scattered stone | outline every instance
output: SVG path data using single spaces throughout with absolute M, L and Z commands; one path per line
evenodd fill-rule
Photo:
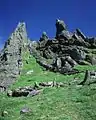
M 0 92 L 2 92 L 6 91 L 6 87 L 4 86 L 0 86 Z
M 59 58 L 57 58 L 57 64 L 56 66 L 59 70 L 62 66 L 61 59 Z
M 41 86 L 46 87 L 50 87 L 51 86 L 52 88 L 53 84 L 53 81 L 49 82 L 42 82 L 38 84 Z
M 14 90 L 10 90 L 7 92 L 7 96 L 12 97 L 20 97 L 25 96 L 25 97 L 29 96 L 33 96 L 37 95 L 42 91 L 37 89 L 39 88 L 36 88 L 36 85 L 34 89 L 34 87 L 27 86 L 25 87 L 21 87 L 23 88 L 19 87 L 19 88 Z M 39 86 L 38 85 L 38 87 L 39 87 Z
M 26 96 L 24 97 L 28 96 L 29 92 L 30 91 L 20 90 L 13 90 L 12 93 L 12 97 L 19 97 Z
M 7 95 L 9 97 L 13 96 L 12 95 L 12 90 L 8 90 Z
M 3 112 L 2 110 L 1 116 L 3 117 L 8 116 L 8 112 L 4 110 Z
M 95 83 L 96 83 L 96 71 L 90 71 L 86 70 L 84 80 L 78 85 L 89 85 Z
M 29 75 L 33 73 L 35 71 L 31 70 L 29 71 L 25 74 Z
M 32 97 L 36 95 L 40 94 L 41 90 L 36 90 L 34 89 L 33 91 L 29 92 L 28 97 Z
M 38 83 L 36 81 L 34 84 L 34 89 L 40 89 Z
M 20 115 L 23 114 L 30 113 L 31 111 L 31 109 L 27 107 L 23 108 L 20 110 Z

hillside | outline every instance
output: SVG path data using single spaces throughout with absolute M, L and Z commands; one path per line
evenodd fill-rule
M 25 24 L 20 23 L 12 34 L 12 35 L 5 45 L 5 46 L 1 53 L 0 62 L 0 75 L 2 79 L 0 79 L 0 85 L 1 89 L 0 98 L 0 120 L 95 120 L 96 118 L 96 78 L 94 74 L 92 79 L 90 75 L 86 79 L 86 70 L 93 72 L 95 75 L 96 67 L 96 42 L 95 38 L 89 38 L 84 35 L 80 30 L 76 30 L 76 32 L 72 33 L 68 32 L 66 26 L 64 22 L 59 20 L 58 23 L 56 30 L 56 38 L 50 40 L 44 31 L 39 41 L 30 41 L 27 35 Z M 39 94 L 33 94 L 31 89 L 31 92 L 27 91 L 28 94 L 24 96 L 24 95 L 29 88 L 37 91 L 40 90 Z M 29 111 L 25 113 L 21 113 L 21 109 L 27 109 L 28 107 Z M 85 80 L 84 85 L 80 83 Z M 17 71 L 15 75 L 13 71 Z M 7 47 L 7 53 L 5 52 Z M 19 59 L 19 63 L 17 62 Z M 15 92 L 15 94 L 11 94 Z M 75 39 L 74 37 L 75 34 Z
M 9 97 L 4 93 L 0 94 L 1 99 L 0 100 L 0 105 L 1 111 L 7 111 L 8 113 L 9 114 L 2 117 L 0 117 L 0 120 L 95 120 L 96 118 L 96 94 L 96 85 L 94 84 L 93 84 L 89 86 L 88 85 L 82 86 L 78 86 L 75 84 L 71 85 L 67 85 L 64 87 L 55 88 L 57 87 L 51 87 L 43 88 L 43 90 L 39 95 L 32 97 Z M 66 83 L 72 82 L 74 81 L 75 82 L 74 78 L 79 80 L 80 82 L 84 77 L 84 73 L 80 73 L 75 75 L 67 75 L 65 76 L 58 73 L 55 73 L 47 71 L 43 71 L 40 66 L 36 63 L 36 61 L 33 57 L 29 59 L 28 60 L 29 64 L 26 64 L 25 62 L 22 73 L 18 78 L 17 82 L 8 89 L 15 89 L 19 87 L 28 86 L 33 86 L 35 81 L 36 82 L 39 83 L 39 82 L 50 81 L 56 80 L 54 81 L 62 82 L 62 81 Z M 20 115 L 20 111 L 23 107 L 27 107 L 31 109 L 32 110 L 31 112 L 26 114 Z M 85 67 L 78 66 L 79 69 L 82 70 L 90 69 L 91 70 L 95 69 L 96 71 L 96 69 L 95 65 L 94 67 L 84 66 Z M 25 74 L 30 70 L 33 70 L 33 73 L 29 75 Z

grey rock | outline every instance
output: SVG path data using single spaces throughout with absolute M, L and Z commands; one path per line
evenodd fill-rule
M 35 90 L 29 92 L 28 97 L 30 97 L 40 94 L 41 90 L 37 90 L 33 89 Z
M 19 97 L 26 96 L 24 97 L 28 96 L 29 92 L 30 91 L 24 90 L 16 90 L 12 91 L 12 97 Z
M 86 40 L 86 36 L 82 33 L 80 29 L 76 29 L 76 34 L 82 38 L 82 39 Z
M 94 55 L 91 55 L 87 54 L 85 60 L 93 65 L 96 65 L 96 58 L 94 57 L 92 56 Z
M 25 107 L 20 110 L 20 114 L 24 114 L 32 112 L 31 111 L 31 109 L 27 107 Z
M 2 92 L 6 91 L 6 87 L 4 86 L 0 86 L 0 91 Z
M 80 60 L 84 60 L 86 58 L 86 54 L 82 49 L 78 48 L 74 47 L 76 48 L 72 48 L 72 50 L 70 50 L 70 56 L 77 62 Z
M 86 70 L 85 74 L 84 79 L 79 85 L 88 85 L 96 83 L 96 71 L 92 71 Z
M 16 89 L 12 90 L 8 90 L 7 95 L 9 97 L 20 97 L 25 96 L 23 97 L 32 96 L 38 95 L 41 91 L 39 88 L 39 85 L 37 88 L 36 83 L 34 87 L 29 86 L 21 87 L 20 87 Z
M 72 38 L 71 37 L 71 34 L 68 30 L 67 32 L 66 23 L 65 25 L 64 21 L 57 19 L 56 22 L 56 38 L 58 39 L 59 38 L 63 38 L 61 37 L 68 39 Z
M 58 69 L 61 68 L 62 64 L 61 62 L 61 58 L 58 58 L 57 56 L 57 66 L 56 66 Z
M 73 66 L 77 65 L 76 61 L 71 58 L 70 56 L 66 56 L 65 58 L 72 67 L 75 67 Z
M 40 42 L 46 40 L 48 40 L 48 37 L 46 32 L 43 32 L 41 38 L 40 37 Z
M 53 85 L 53 81 L 49 81 L 51 82 L 43 82 L 39 83 L 40 86 L 47 87 L 52 87 Z
M 17 27 L 14 32 L 13 32 L 9 38 L 6 42 L 4 48 L 1 53 L 0 56 L 0 85 L 3 86 L 7 87 L 11 84 L 15 82 L 17 76 L 20 74 L 21 70 L 20 68 L 23 66 L 22 61 L 22 59 L 21 54 L 23 50 L 27 45 L 27 39 L 28 41 L 27 36 L 26 27 L 25 23 L 19 23 Z
M 8 90 L 7 92 L 7 96 L 10 97 L 12 97 L 12 90 Z
M 8 116 L 8 112 L 4 110 L 4 111 L 1 112 L 1 116 L 4 117 Z
M 53 70 L 55 68 L 50 64 L 48 64 L 46 59 L 37 59 L 37 63 L 38 63 L 42 66 L 46 68 L 47 70 L 50 69 L 48 70 Z

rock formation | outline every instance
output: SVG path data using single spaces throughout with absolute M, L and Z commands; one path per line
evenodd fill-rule
M 16 78 L 20 73 L 20 69 L 22 66 L 23 65 L 22 60 L 21 53 L 22 55 L 22 50 L 24 50 L 24 49 L 28 43 L 26 42 L 28 42 L 26 29 L 25 23 L 19 23 L 17 27 L 14 32 L 13 32 L 9 38 L 6 42 L 4 48 L 1 52 L 0 57 L 0 86 L 8 87 L 8 86 L 14 82 Z
M 33 55 L 36 59 L 39 64 L 47 69 L 55 72 L 59 72 L 63 74 L 72 74 L 80 72 L 74 68 L 74 66 L 79 64 L 82 65 L 96 65 L 96 38 L 92 37 L 92 38 L 86 36 L 82 33 L 80 29 L 76 29 L 75 32 L 72 33 L 68 31 L 65 23 L 64 22 L 64 21 L 57 19 L 56 22 L 56 34 L 55 38 L 49 39 L 46 32 L 43 32 L 41 37 L 39 41 L 30 41 L 27 36 L 26 28 L 25 23 L 19 23 L 16 29 L 15 30 L 6 42 L 4 48 L 0 53 L 0 87 L 1 91 L 4 90 L 6 90 L 6 86 L 7 87 L 15 81 L 17 76 L 20 74 L 22 66 L 23 66 L 22 59 L 22 52 L 25 51 L 27 50 L 25 49 L 29 49 L 31 55 Z M 94 50 L 95 48 L 95 52 Z
M 38 63 L 47 69 L 51 70 L 55 72 L 59 72 L 65 74 L 69 74 L 73 73 L 78 72 L 76 69 L 75 71 L 73 67 L 78 64 L 83 65 L 95 65 L 96 63 L 96 54 L 93 54 L 92 51 L 93 47 L 95 50 L 96 46 L 96 40 L 95 38 L 91 38 L 87 37 L 82 33 L 80 29 L 76 29 L 75 32 L 71 33 L 67 30 L 66 23 L 65 25 L 64 21 L 57 19 L 56 22 L 56 35 L 55 39 L 49 39 L 46 33 L 44 32 L 42 35 L 42 36 L 35 47 L 35 49 L 33 49 L 34 44 L 31 44 L 30 50 L 31 54 L 33 54 L 35 58 L 36 58 Z

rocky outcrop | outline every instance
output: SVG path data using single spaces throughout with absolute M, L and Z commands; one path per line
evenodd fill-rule
M 0 57 L 0 86 L 8 87 L 11 84 L 15 81 L 17 76 L 19 75 L 21 70 L 20 70 L 23 65 L 22 60 L 22 50 L 23 52 L 25 48 L 26 50 L 26 46 L 28 43 L 26 28 L 26 27 L 25 23 L 19 23 L 17 27 L 14 32 L 13 32 L 9 38 L 6 42 L 4 48 L 1 52 Z
M 76 29 L 73 33 L 67 30 L 67 27 L 64 21 L 57 19 L 56 22 L 55 27 L 56 25 L 56 34 L 55 38 L 49 39 L 49 38 L 46 32 L 43 32 L 41 36 L 39 41 L 30 41 L 27 37 L 26 27 L 25 23 L 19 23 L 17 27 L 6 42 L 4 48 L 0 53 L 0 89 L 1 91 L 5 91 L 7 87 L 15 81 L 17 76 L 21 73 L 21 69 L 23 65 L 22 60 L 22 53 L 28 49 L 29 49 L 31 55 L 33 55 L 36 59 L 39 64 L 48 70 L 54 71 L 55 72 L 59 72 L 63 74 L 72 74 L 80 72 L 74 68 L 74 66 L 79 64 L 82 65 L 96 65 L 96 51 L 93 51 L 94 49 L 96 50 L 96 38 L 92 37 L 92 38 L 86 36 L 82 33 L 80 29 Z M 25 62 L 28 64 L 28 61 Z
M 78 64 L 83 65 L 95 65 L 96 63 L 96 54 L 93 55 L 92 51 L 89 49 L 96 49 L 95 44 L 96 46 L 96 42 L 95 38 L 89 38 L 84 35 L 81 31 L 80 29 L 76 29 L 75 32 L 72 33 L 68 31 L 65 23 L 64 22 L 64 21 L 57 19 L 56 22 L 56 37 L 52 39 L 49 39 L 46 32 L 43 32 L 41 37 L 39 41 L 37 43 L 34 49 L 34 44 L 32 43 L 30 48 L 31 54 L 33 54 L 37 60 L 38 63 L 47 69 L 51 70 L 55 72 L 59 72 L 63 74 L 68 73 L 66 74 L 78 72 L 77 71 L 76 69 L 75 71 L 73 67 Z

